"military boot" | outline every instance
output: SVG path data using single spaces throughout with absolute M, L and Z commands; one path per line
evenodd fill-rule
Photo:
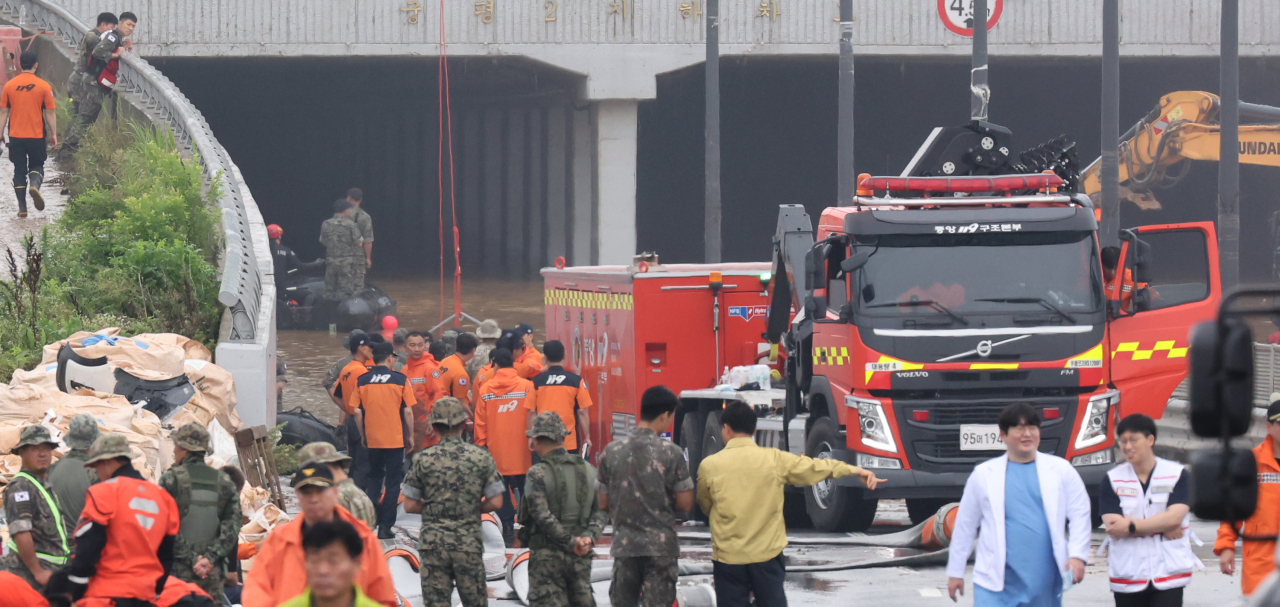
M 28 188 L 34 206 L 37 211 L 43 211 L 45 207 L 45 200 L 41 191 L 43 179 L 43 174 L 37 171 L 30 171 L 28 178 Z
M 15 186 L 15 192 L 18 204 L 18 218 L 27 218 L 26 193 L 26 186 Z

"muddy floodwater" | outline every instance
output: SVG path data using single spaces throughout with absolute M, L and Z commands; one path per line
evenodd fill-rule
M 332 363 L 346 354 L 342 346 L 343 334 L 330 335 L 327 330 L 311 331 L 280 330 L 277 337 L 277 353 L 288 364 L 288 381 L 281 398 L 281 408 L 287 410 L 300 406 L 328 423 L 337 423 L 337 410 L 320 384 Z M 480 320 L 493 318 L 505 329 L 525 321 L 535 327 L 537 342 L 544 340 L 543 286 L 541 281 L 518 281 L 478 280 L 463 280 L 463 312 Z M 441 293 L 438 279 L 427 277 L 384 279 L 375 276 L 368 281 L 383 289 L 397 301 L 399 326 L 412 330 L 427 331 L 441 322 Z M 452 313 L 453 292 L 450 280 L 445 286 L 444 317 Z M 475 330 L 475 323 L 463 320 L 462 330 Z

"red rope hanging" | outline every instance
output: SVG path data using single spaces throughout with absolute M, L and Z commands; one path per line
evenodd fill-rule
M 438 106 L 439 110 L 438 131 L 439 135 L 438 156 L 438 189 L 439 195 L 438 212 L 440 252 L 440 318 L 444 322 L 445 298 L 444 294 L 445 278 L 445 261 L 444 218 L 443 211 L 445 196 L 443 185 L 444 159 L 446 152 L 446 141 L 449 164 L 449 202 L 451 210 L 454 267 L 453 288 L 453 325 L 455 329 L 460 327 L 462 316 L 461 293 L 460 238 L 457 220 L 451 108 L 447 54 L 444 0 L 440 2 L 439 31 L 438 76 Z

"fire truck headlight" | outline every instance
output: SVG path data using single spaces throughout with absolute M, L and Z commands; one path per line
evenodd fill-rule
M 880 401 L 846 396 L 845 405 L 858 411 L 858 423 L 862 444 L 868 447 L 893 453 L 897 453 L 897 448 L 882 405 Z
M 1120 396 L 1118 390 L 1111 390 L 1102 394 L 1090 398 L 1084 413 L 1084 417 L 1074 445 L 1075 449 L 1081 449 L 1096 445 L 1106 440 L 1108 431 L 1108 418 L 1113 407 L 1118 407 Z

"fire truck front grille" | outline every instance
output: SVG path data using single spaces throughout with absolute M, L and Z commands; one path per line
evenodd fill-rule
M 1040 412 L 1042 418 L 1040 451 L 1064 457 L 1071 439 L 1070 435 L 1079 404 L 1076 395 L 1013 398 L 935 399 L 893 399 L 893 407 L 908 460 L 913 469 L 925 472 L 968 472 L 975 464 L 1000 454 L 1004 449 L 985 451 L 960 451 L 960 429 L 963 424 L 995 424 L 999 412 L 1013 402 L 1025 402 Z M 1055 417 L 1046 420 L 1046 409 L 1056 409 Z M 918 412 L 927 412 L 927 416 L 918 415 Z

